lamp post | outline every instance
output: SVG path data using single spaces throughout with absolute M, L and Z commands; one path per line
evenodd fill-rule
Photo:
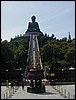
M 8 80 L 8 68 L 6 71 L 6 80 Z
M 7 88 L 9 84 L 8 83 L 8 68 L 6 71 L 6 82 Z
M 21 82 L 23 79 L 23 72 L 21 75 Z

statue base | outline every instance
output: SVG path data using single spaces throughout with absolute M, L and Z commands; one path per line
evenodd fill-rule
M 45 86 L 41 87 L 27 87 L 27 92 L 34 93 L 44 93 L 45 91 Z
M 41 93 L 45 92 L 45 87 L 43 83 L 42 84 L 42 80 L 44 77 L 43 71 L 45 70 L 42 69 L 30 69 L 28 73 L 28 78 L 30 81 L 30 85 L 31 86 L 27 87 L 27 92 L 34 93 Z
M 28 36 L 33 35 L 33 34 L 38 36 L 39 35 L 44 33 L 41 32 L 25 32 L 25 36 Z

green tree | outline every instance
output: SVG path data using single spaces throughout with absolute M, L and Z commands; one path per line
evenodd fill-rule
M 3 41 L 1 44 L 1 70 L 6 70 L 7 69 L 11 70 L 13 68 L 12 63 L 13 57 L 14 59 L 13 54 L 8 45 L 10 44 L 6 41 Z
M 20 45 L 14 52 L 14 58 L 16 62 L 17 65 L 16 68 L 23 68 L 24 69 L 26 65 L 27 55 L 27 51 L 23 45 Z
M 68 60 L 66 61 L 70 63 L 70 67 L 71 67 L 75 60 L 75 49 L 73 48 L 69 48 L 65 55 L 65 59 Z

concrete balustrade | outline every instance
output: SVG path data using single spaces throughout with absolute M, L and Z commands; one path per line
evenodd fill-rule
M 60 94 L 65 98 L 71 99 L 75 99 L 75 95 L 72 95 L 72 93 L 67 91 L 67 90 L 63 88 L 58 85 L 54 86 L 52 86 L 58 93 L 59 91 L 59 95 Z
M 9 88 L 9 89 L 5 91 L 4 95 L 4 99 L 12 98 L 10 97 L 17 91 L 19 87 L 17 86 L 12 87 L 14 88 Z

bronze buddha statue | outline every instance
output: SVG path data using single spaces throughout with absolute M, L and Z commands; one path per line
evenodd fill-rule
M 40 32 L 39 26 L 37 22 L 35 22 L 36 18 L 37 17 L 33 16 L 31 18 L 32 22 L 29 22 L 27 32 L 26 30 L 26 34 L 28 32 Z

